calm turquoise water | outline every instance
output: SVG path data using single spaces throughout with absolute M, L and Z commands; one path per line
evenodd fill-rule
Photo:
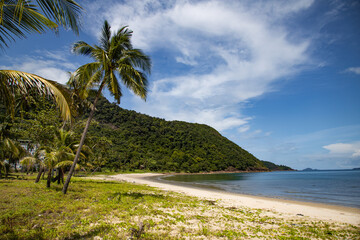
M 249 173 L 206 174 L 200 175 L 175 175 L 162 178 L 168 181 L 175 181 L 194 185 L 198 187 L 208 187 L 229 192 L 253 195 L 278 198 L 305 201 L 339 205 L 360 208 L 360 171 L 341 170 L 337 171 L 287 172 L 271 172 Z

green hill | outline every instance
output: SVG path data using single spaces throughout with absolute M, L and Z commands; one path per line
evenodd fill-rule
M 278 165 L 268 161 L 262 161 L 261 159 L 261 161 L 264 165 L 265 166 L 270 170 L 273 171 L 293 171 L 295 170 L 287 166 L 283 165 Z
M 109 168 L 116 169 L 128 170 L 135 169 L 148 169 L 154 171 L 198 172 L 205 171 L 230 171 L 239 170 L 250 171 L 267 170 L 263 163 L 251 154 L 223 136 L 214 129 L 206 125 L 189 123 L 180 121 L 168 121 L 120 108 L 118 105 L 109 103 L 105 98 L 101 98 L 97 105 L 97 110 L 94 119 L 97 123 L 91 126 L 89 132 L 89 138 L 96 142 L 96 138 L 105 137 L 112 142 L 111 146 L 102 156 L 107 162 L 103 164 Z

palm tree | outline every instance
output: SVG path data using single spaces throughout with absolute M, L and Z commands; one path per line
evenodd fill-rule
M 97 85 L 99 86 L 94 102 L 80 141 L 79 147 L 63 188 L 63 193 L 66 194 L 69 183 L 80 155 L 81 149 L 84 143 L 86 136 L 89 127 L 95 111 L 96 104 L 104 87 L 107 87 L 119 105 L 122 94 L 120 83 L 117 77 L 120 77 L 122 83 L 140 97 L 146 100 L 147 88 L 147 78 L 146 74 L 150 74 L 151 66 L 150 58 L 138 49 L 134 49 L 131 42 L 132 31 L 125 27 L 123 27 L 114 34 L 111 33 L 110 26 L 106 20 L 102 29 L 102 33 L 100 39 L 100 46 L 96 45 L 92 46 L 82 41 L 76 42 L 73 46 L 73 53 L 89 56 L 94 59 L 94 62 L 83 65 L 76 70 L 76 79 L 85 90 L 89 90 Z
M 43 33 L 49 29 L 57 31 L 59 24 L 67 28 L 71 28 L 77 35 L 79 32 L 79 16 L 82 9 L 79 4 L 72 0 L 2 0 L 0 3 L 0 48 L 8 47 L 8 41 L 14 41 L 15 37 L 20 38 L 25 38 L 27 33 Z
M 72 160 L 75 156 L 74 152 L 77 150 L 77 145 L 73 138 L 73 132 L 64 130 L 65 129 L 59 129 L 55 134 L 51 146 L 44 146 L 37 149 L 33 158 L 36 159 L 36 162 L 40 167 L 38 175 L 36 179 L 35 183 L 39 182 L 42 172 L 46 169 L 48 174 L 47 187 L 50 187 L 51 179 L 53 170 L 57 170 L 57 174 L 56 178 L 58 181 L 58 185 L 62 179 L 63 181 L 64 169 L 72 165 Z M 81 154 L 82 159 L 86 159 L 86 155 L 83 151 Z
M 23 157 L 20 161 L 20 164 L 24 167 L 26 167 L 26 174 L 28 174 L 31 169 L 31 172 L 33 172 L 33 169 L 36 163 L 37 163 L 37 159 L 35 157 L 29 156 L 25 156 L 27 157 Z
M 72 29 L 77 35 L 79 32 L 79 17 L 82 9 L 79 4 L 72 0 L 0 0 L 0 48 L 8 47 L 8 42 L 15 40 L 15 37 L 21 38 L 25 38 L 28 33 L 42 33 L 50 29 L 57 31 L 59 25 Z M 4 103 L 9 113 L 14 114 L 14 100 L 16 91 L 27 95 L 31 89 L 37 89 L 39 93 L 52 97 L 59 106 L 62 116 L 64 120 L 70 120 L 71 115 L 70 106 L 70 98 L 67 96 L 65 88 L 53 81 L 48 80 L 33 74 L 12 70 L 0 70 L 0 101 Z
M 45 148 L 46 150 L 44 162 L 43 162 L 48 172 L 47 187 L 50 187 L 52 173 L 55 168 L 57 172 L 58 183 L 60 183 L 60 179 L 63 178 L 63 169 L 68 166 L 71 166 L 72 162 L 71 159 L 73 159 L 75 155 L 74 152 L 74 142 L 72 138 L 72 131 L 66 131 L 61 129 L 56 132 L 54 137 L 53 146 Z
M 44 163 L 48 171 L 47 183 L 47 187 L 50 187 L 51 180 L 53 169 L 57 169 L 58 173 L 59 183 L 61 176 L 63 167 L 68 166 L 72 164 L 71 160 L 74 156 L 73 152 L 72 152 L 71 148 L 64 146 L 60 147 L 60 148 L 50 152 L 47 152 L 45 155 Z

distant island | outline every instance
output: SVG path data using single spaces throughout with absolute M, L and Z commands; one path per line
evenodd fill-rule
M 318 169 L 306 168 L 301 171 L 320 171 Z

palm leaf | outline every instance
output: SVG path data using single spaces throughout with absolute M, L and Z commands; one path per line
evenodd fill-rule
M 5 104 L 10 113 L 14 116 L 14 96 L 16 91 L 18 91 L 22 94 L 27 95 L 31 89 L 35 89 L 39 94 L 43 95 L 48 96 L 54 99 L 58 106 L 60 110 L 62 118 L 67 121 L 71 120 L 72 113 L 70 97 L 69 91 L 61 85 L 56 82 L 51 80 L 45 79 L 37 75 L 24 72 L 12 70 L 0 70 L 0 98 Z
M 79 18 L 82 9 L 79 4 L 72 0 L 36 0 L 36 2 L 29 0 L 2 0 L 0 3 L 0 48 L 8 46 L 8 42 L 13 41 L 17 38 L 25 38 L 28 33 L 42 33 L 48 30 L 57 30 L 59 25 L 63 26 L 66 28 L 71 28 L 77 35 L 79 32 Z
M 27 167 L 29 169 L 35 165 L 37 161 L 38 160 L 34 157 L 28 156 L 27 157 L 23 157 L 20 161 L 20 164 Z
M 78 20 L 82 9 L 80 5 L 74 1 L 72 0 L 37 0 L 37 2 L 40 7 L 43 11 L 47 17 L 54 19 L 58 23 L 63 26 L 71 29 L 78 34 L 79 32 L 79 25 L 80 25 Z
M 6 44 L 10 41 L 14 41 L 15 37 L 20 38 L 25 38 L 27 33 L 42 33 L 49 29 L 56 29 L 58 25 L 40 13 L 39 12 L 35 5 L 32 4 L 28 1 L 15 1 L 5 0 L 1 8 L 0 29 L 0 40 L 1 42 L 0 47 L 9 46 Z
M 68 167 L 72 165 L 73 161 L 62 161 L 55 165 L 55 168 L 61 168 Z M 80 169 L 79 165 L 77 163 L 75 169 L 78 170 Z

